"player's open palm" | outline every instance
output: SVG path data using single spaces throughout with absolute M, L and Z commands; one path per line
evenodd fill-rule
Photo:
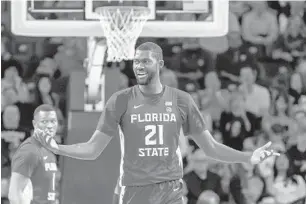
M 255 150 L 254 151 L 251 157 L 251 161 L 250 159 L 251 164 L 255 165 L 260 163 L 266 159 L 273 156 L 280 156 L 280 154 L 276 152 L 272 151 L 274 150 L 269 150 L 270 145 L 271 147 L 272 142 L 269 142 L 261 147 L 260 147 Z
M 48 130 L 44 130 L 36 129 L 34 133 L 36 137 L 37 140 L 46 148 L 55 153 L 57 152 L 58 148 L 59 148 L 57 143 L 55 139 L 54 140 L 54 135 L 51 134 Z

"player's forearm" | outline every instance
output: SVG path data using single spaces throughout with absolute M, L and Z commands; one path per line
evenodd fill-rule
M 58 150 L 55 151 L 55 153 L 61 155 L 66 156 L 77 159 L 84 160 L 94 160 L 98 158 L 99 156 L 109 143 L 111 141 L 112 137 L 109 136 L 97 130 L 98 131 L 95 131 L 93 135 L 89 141 L 85 143 L 79 143 L 71 145 L 59 145 Z
M 67 156 L 73 158 L 83 160 L 94 160 L 99 156 L 102 151 L 100 152 L 97 151 L 94 144 L 88 143 L 77 143 L 79 144 L 67 145 L 59 145 L 59 148 L 57 152 L 56 153 L 63 156 Z
M 208 130 L 206 130 L 201 134 L 193 137 L 198 146 L 204 151 L 207 156 L 215 160 L 228 163 L 250 163 L 250 159 L 252 155 L 252 153 L 238 151 L 234 149 L 220 143 L 214 140 L 213 136 L 210 134 Z
M 211 154 L 212 155 L 211 157 L 216 160 L 228 163 L 250 163 L 250 159 L 252 155 L 252 153 L 250 152 L 245 152 L 239 151 L 220 143 L 216 142 L 213 148 L 213 150 Z

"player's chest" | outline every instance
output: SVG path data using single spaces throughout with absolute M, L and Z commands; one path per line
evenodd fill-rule
M 41 169 L 45 174 L 57 172 L 58 171 L 56 158 L 55 155 L 50 152 L 46 150 L 42 150 L 40 156 L 40 167 Z
M 124 122 L 127 124 L 132 124 L 136 125 L 145 124 L 159 124 L 161 123 L 170 125 L 172 124 L 176 124 L 180 118 L 178 112 L 174 103 L 170 100 L 162 100 L 158 102 L 145 102 L 147 101 L 129 103 L 128 106 L 127 111 L 124 116 Z

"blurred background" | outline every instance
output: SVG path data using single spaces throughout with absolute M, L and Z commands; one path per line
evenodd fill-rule
M 201 110 L 206 121 L 215 138 L 225 144 L 238 150 L 251 151 L 269 141 L 273 141 L 273 148 L 282 153 L 280 157 L 270 159 L 255 167 L 251 167 L 238 164 L 223 164 L 210 161 L 194 142 L 185 137 L 181 142 L 181 146 L 184 160 L 185 202 L 189 204 L 305 204 L 306 190 L 306 14 L 306 1 L 270 1 L 250 2 L 230 1 L 229 32 L 226 36 L 217 38 L 159 39 L 139 38 L 138 43 L 152 41 L 161 46 L 164 52 L 165 66 L 161 74 L 163 83 L 190 93 Z M 83 86 L 77 79 L 85 79 L 84 61 L 87 54 L 85 38 L 51 38 L 15 36 L 10 31 L 10 2 L 1 1 L 1 145 L 1 185 L 2 203 L 8 203 L 7 194 L 10 176 L 10 162 L 14 152 L 21 142 L 31 135 L 33 109 L 42 104 L 51 104 L 57 109 L 60 124 L 56 138 L 59 143 L 73 143 L 87 140 L 78 135 L 76 139 L 69 139 L 69 117 L 73 117 L 71 111 L 81 104 L 84 109 L 84 93 L 75 92 L 75 87 Z M 80 182 L 89 181 L 90 170 L 75 166 L 77 162 L 59 158 L 59 165 L 62 173 L 58 175 L 58 203 L 70 204 L 74 199 L 66 197 L 77 195 L 77 191 L 69 191 L 69 181 Z M 113 93 L 119 90 L 136 84 L 130 60 L 117 63 L 108 63 L 104 65 L 106 79 L 105 84 L 105 101 Z M 89 138 L 97 121 L 97 116 L 77 116 L 73 124 L 81 124 L 89 127 L 87 133 Z M 111 163 L 112 168 L 118 164 L 111 158 L 119 158 L 119 146 L 114 144 L 118 149 L 103 158 Z M 82 180 L 75 181 L 69 171 L 80 172 L 87 171 L 87 176 Z M 117 175 L 110 169 L 106 169 L 103 177 L 112 173 L 115 181 Z M 78 191 L 95 191 L 78 185 Z M 113 193 L 114 183 L 106 192 Z M 47 14 L 54 18 L 63 18 L 54 14 Z M 89 124 L 84 117 L 93 122 Z

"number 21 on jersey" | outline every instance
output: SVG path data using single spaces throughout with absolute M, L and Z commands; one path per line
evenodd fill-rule
M 163 145 L 163 125 L 146 125 L 145 128 L 145 132 L 148 134 L 145 137 L 145 145 L 155 145 L 160 144 L 158 145 Z
M 142 157 L 147 156 L 151 157 L 162 156 L 168 156 L 169 154 L 169 148 L 167 147 L 162 146 L 160 147 L 151 147 L 149 146 L 158 145 L 164 145 L 164 130 L 163 125 L 146 125 L 145 128 L 145 148 L 139 148 L 138 155 Z

